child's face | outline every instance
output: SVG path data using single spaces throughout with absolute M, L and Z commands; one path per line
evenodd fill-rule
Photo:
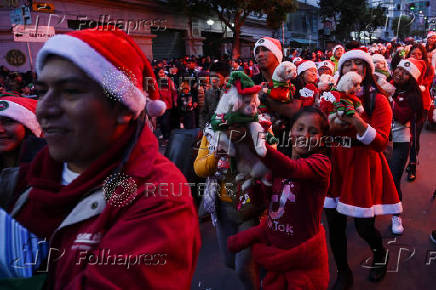
M 360 90 L 361 88 L 360 83 L 356 82 L 352 84 L 354 85 L 345 93 L 350 94 L 357 94 Z
M 320 116 L 312 113 L 306 113 L 299 117 L 295 122 L 292 127 L 290 132 L 292 139 L 293 152 L 293 156 L 300 156 L 308 153 L 314 150 L 319 147 L 321 142 L 322 132 L 320 125 L 321 123 Z

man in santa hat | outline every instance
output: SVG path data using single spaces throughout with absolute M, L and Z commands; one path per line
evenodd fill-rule
M 345 52 L 345 48 L 342 45 L 338 44 L 333 49 L 333 54 L 331 58 L 330 59 L 335 65 L 335 71 L 333 72 L 336 72 L 338 67 L 338 63 L 340 59 Z
M 151 65 L 137 44 L 123 31 L 113 28 L 107 29 L 82 30 L 54 36 L 47 41 L 38 53 L 36 64 L 38 79 L 35 85 L 40 97 L 36 111 L 37 117 L 48 145 L 35 158 L 29 166 L 20 168 L 23 177 L 15 187 L 16 200 L 10 208 L 11 215 L 20 223 L 39 237 L 50 241 L 50 247 L 57 249 L 59 255 L 48 260 L 48 279 L 47 284 L 50 289 L 139 289 L 189 289 L 200 246 L 200 239 L 197 216 L 186 180 L 179 170 L 168 160 L 159 153 L 157 140 L 145 123 L 144 116 L 148 98 L 156 99 L 155 81 Z
M 252 78 L 255 84 L 262 84 L 266 87 L 268 83 L 272 83 L 272 78 L 275 68 L 282 62 L 283 58 L 282 46 L 279 40 L 269 37 L 261 37 L 255 44 L 254 55 L 256 61 L 261 72 L 262 73 Z M 293 100 L 292 102 L 285 104 L 266 97 L 266 95 L 260 92 L 259 97 L 263 103 L 266 103 L 270 111 L 276 115 L 276 119 L 281 119 L 286 120 L 292 117 L 301 107 L 301 100 Z M 273 124 L 273 128 L 275 135 L 282 135 Z

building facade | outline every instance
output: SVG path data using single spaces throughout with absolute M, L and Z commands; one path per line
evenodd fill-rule
M 20 42 L 14 41 L 14 27 L 21 19 L 14 14 L 25 5 L 29 5 L 29 16 L 25 11 L 21 21 L 26 21 L 25 28 L 38 33 L 45 31 L 47 26 L 51 26 L 57 35 L 78 29 L 93 28 L 99 26 L 116 25 L 125 30 L 138 44 L 148 58 L 153 59 L 171 58 L 196 55 L 200 56 L 205 55 L 218 56 L 226 53 L 231 55 L 232 31 L 216 18 L 190 19 L 179 11 L 175 11 L 165 0 L 157 1 L 147 1 L 133 0 L 121 1 L 99 0 L 92 1 L 80 0 L 74 2 L 65 0 L 47 1 L 33 1 L 39 7 L 32 7 L 32 1 L 18 0 L 0 0 L 0 65 L 4 65 L 11 70 L 20 71 L 32 70 L 37 53 L 42 46 L 43 42 Z M 265 17 L 249 16 L 242 28 L 241 35 L 241 57 L 251 57 L 254 43 L 260 36 L 272 36 L 273 30 L 267 27 Z

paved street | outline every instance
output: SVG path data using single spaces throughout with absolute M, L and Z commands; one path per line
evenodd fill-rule
M 355 285 L 353 289 L 397 289 L 401 290 L 424 289 L 436 289 L 436 245 L 430 242 L 429 235 L 432 229 L 436 229 L 436 201 L 432 201 L 432 195 L 436 187 L 436 131 L 428 131 L 424 130 L 421 139 L 421 150 L 419 158 L 420 163 L 418 167 L 417 180 L 413 183 L 409 183 L 404 179 L 403 183 L 404 207 L 403 221 L 405 228 L 404 234 L 396 239 L 392 234 L 390 229 L 391 221 L 391 216 L 377 217 L 377 227 L 382 233 L 385 244 L 390 252 L 390 257 L 387 275 L 383 281 L 375 284 L 367 280 L 368 270 L 365 266 L 367 258 L 371 257 L 371 253 L 365 242 L 359 238 L 351 220 L 348 224 L 349 249 L 349 261 L 354 274 Z M 219 253 L 214 229 L 209 222 L 205 222 L 200 225 L 203 243 L 196 271 L 191 289 L 242 289 L 241 285 L 233 271 L 224 267 L 223 260 Z M 330 286 L 334 283 L 336 276 L 332 254 L 329 251 L 330 271 Z M 434 257 L 430 265 L 426 265 L 430 256 Z

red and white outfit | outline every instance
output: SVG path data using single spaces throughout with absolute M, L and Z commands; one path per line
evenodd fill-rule
M 267 217 L 263 219 L 260 225 L 232 236 L 228 240 L 228 247 L 233 252 L 237 252 L 252 245 L 252 254 L 255 262 L 263 267 L 268 272 L 262 283 L 263 289 L 327 289 L 329 280 L 328 259 L 324 228 L 321 224 L 321 217 L 324 197 L 328 189 L 331 164 L 327 156 L 320 154 L 314 154 L 306 158 L 301 158 L 293 160 L 276 150 L 268 146 L 267 156 L 262 159 L 266 166 L 272 170 L 273 184 L 267 197 L 270 204 Z
M 389 214 L 396 214 L 402 212 L 402 205 L 399 199 L 397 191 L 394 184 L 392 175 L 383 152 L 388 142 L 392 119 L 393 115 L 392 110 L 385 96 L 381 94 L 376 94 L 375 99 L 375 109 L 370 117 L 366 111 L 360 115 L 367 124 L 368 122 L 368 127 L 363 136 L 359 136 L 353 127 L 341 133 L 341 136 L 348 136 L 355 140 L 360 141 L 361 145 L 354 145 L 349 148 L 342 146 L 331 148 L 332 171 L 330 188 L 324 203 L 324 208 L 336 208 L 337 211 L 345 215 L 360 218 L 370 218 L 376 215 Z

